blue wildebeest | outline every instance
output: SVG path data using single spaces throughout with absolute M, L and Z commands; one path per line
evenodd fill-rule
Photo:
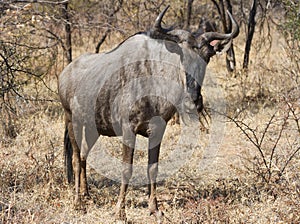
M 184 94 L 188 95 L 190 99 L 188 108 L 201 112 L 203 105 L 201 93 L 201 85 L 205 72 L 206 65 L 212 56 L 230 44 L 232 39 L 238 35 L 239 31 L 238 25 L 229 12 L 233 27 L 232 33 L 226 34 L 214 32 L 207 32 L 196 38 L 188 31 L 177 29 L 166 29 L 161 26 L 162 19 L 168 7 L 158 15 L 153 27 L 150 31 L 136 34 L 128 38 L 110 52 L 99 54 L 85 54 L 76 59 L 66 67 L 59 77 L 59 94 L 65 113 L 65 160 L 67 173 L 69 182 L 73 180 L 73 171 L 75 178 L 75 204 L 80 204 L 81 196 L 88 195 L 88 190 L 86 176 L 86 160 L 88 154 L 100 135 L 109 136 L 122 136 L 122 151 L 123 163 L 120 192 L 116 210 L 116 219 L 121 220 L 126 220 L 125 209 L 125 197 L 133 167 L 133 158 L 136 136 L 138 134 L 149 138 L 148 153 L 148 167 L 149 205 L 150 213 L 158 217 L 162 214 L 158 209 L 156 194 L 156 183 L 160 145 L 164 132 L 166 124 L 182 104 Z M 216 40 L 220 41 L 214 47 L 210 43 Z M 84 139 L 86 147 L 81 146 Z

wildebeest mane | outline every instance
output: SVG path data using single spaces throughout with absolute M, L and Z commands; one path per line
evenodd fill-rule
M 136 33 L 132 35 L 131 35 L 118 44 L 116 47 L 111 50 L 107 52 L 104 53 L 107 54 L 111 53 L 115 51 L 121 46 L 129 39 L 137 35 L 145 35 L 153 39 L 159 40 L 163 40 L 172 41 L 179 44 L 180 40 L 179 38 L 175 36 L 162 33 L 159 32 L 155 30 L 150 30 L 148 31 L 141 31 Z

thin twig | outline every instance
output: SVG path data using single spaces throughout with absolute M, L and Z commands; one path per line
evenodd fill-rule
M 281 174 L 283 174 L 286 168 L 290 162 L 300 150 L 300 147 L 298 147 L 291 155 L 285 163 L 285 164 L 281 170 Z
M 259 144 L 261 146 L 263 142 L 265 136 L 269 128 L 272 123 L 272 122 L 275 117 L 277 110 L 271 117 L 264 130 L 260 141 Z
M 280 131 L 274 144 L 272 148 L 270 157 L 269 162 L 269 169 L 268 167 L 269 175 L 269 180 L 271 177 L 271 173 L 272 165 L 273 157 L 275 153 L 275 151 L 277 147 L 278 143 L 282 136 L 282 134 L 285 128 L 286 122 L 287 117 L 284 121 L 284 122 L 281 127 Z

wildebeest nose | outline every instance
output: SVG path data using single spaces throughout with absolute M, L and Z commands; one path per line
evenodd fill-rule
M 203 109 L 203 105 L 202 104 L 198 104 L 196 108 L 198 113 L 201 113 Z

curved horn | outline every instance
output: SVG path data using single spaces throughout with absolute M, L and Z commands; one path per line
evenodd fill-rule
M 217 40 L 232 39 L 238 36 L 239 32 L 239 27 L 236 21 L 228 10 L 227 11 L 227 12 L 230 18 L 232 25 L 232 32 L 228 34 L 224 34 L 216 32 L 208 32 L 201 35 L 201 37 L 205 39 L 208 42 L 212 42 L 210 41 Z
M 227 14 L 229 15 L 232 25 L 232 30 L 231 37 L 229 37 L 233 39 L 236 38 L 239 34 L 239 27 L 237 22 L 233 17 L 231 13 L 227 10 Z
M 162 19 L 166 12 L 170 6 L 169 4 L 158 16 L 155 21 L 154 28 L 154 30 L 165 32 L 166 32 L 170 31 L 166 29 L 163 29 L 161 26 Z

